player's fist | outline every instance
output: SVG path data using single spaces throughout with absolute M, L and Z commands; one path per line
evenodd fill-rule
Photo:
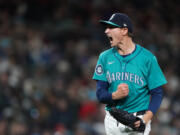
M 129 88 L 127 84 L 126 83 L 123 83 L 119 84 L 116 91 L 112 93 L 112 99 L 116 100 L 119 99 L 123 98 L 127 96 L 128 96 L 129 92 Z
M 122 83 L 118 85 L 117 90 L 117 94 L 121 97 L 119 98 L 123 98 L 127 96 L 128 96 L 129 92 L 129 88 L 127 84 L 126 83 Z

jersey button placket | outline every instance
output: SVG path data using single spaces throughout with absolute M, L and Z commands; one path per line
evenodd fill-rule
M 124 62 L 122 62 L 122 69 L 123 75 L 124 76 L 126 68 L 126 63 Z M 123 83 L 125 81 L 124 78 L 125 77 L 121 77 L 123 78 L 122 81 Z
M 124 72 L 125 71 L 126 63 L 123 62 L 122 65 L 122 71 Z

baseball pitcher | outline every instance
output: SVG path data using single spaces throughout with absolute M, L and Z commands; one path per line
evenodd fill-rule
M 163 91 L 162 86 L 167 83 L 167 82 L 159 65 L 155 56 L 151 52 L 144 48 L 140 45 L 133 42 L 132 40 L 133 32 L 133 28 L 132 23 L 130 19 L 126 14 L 120 13 L 116 13 L 111 16 L 109 20 L 99 20 L 106 28 L 105 33 L 109 39 L 111 48 L 101 53 L 98 60 L 93 77 L 93 79 L 97 81 L 97 88 L 96 92 L 99 102 L 106 104 L 105 110 L 106 114 L 104 122 L 107 135 L 149 135 L 151 128 L 151 120 L 154 114 L 155 115 L 161 104 Z

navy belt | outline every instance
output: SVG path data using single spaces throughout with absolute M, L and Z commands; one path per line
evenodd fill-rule
M 143 115 L 145 114 L 146 110 L 143 110 L 138 112 L 137 111 L 136 116 Z

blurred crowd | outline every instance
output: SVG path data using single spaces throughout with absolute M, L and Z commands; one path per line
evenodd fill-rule
M 153 120 L 151 135 L 180 135 L 180 71 L 178 67 L 180 64 L 180 57 L 179 53 L 180 49 L 180 18 L 180 2 L 177 0 L 172 1 L 168 0 L 151 1 L 137 0 L 130 1 L 124 0 L 69 0 L 64 1 L 52 0 L 2 0 L 0 3 L 0 135 L 105 135 L 103 122 L 104 118 L 104 105 L 97 102 L 96 95 L 96 82 L 91 80 L 99 53 L 110 47 L 109 42 L 104 33 L 104 28 L 98 23 L 99 19 L 107 19 L 113 12 L 123 12 L 129 15 L 132 20 L 134 28 L 134 41 L 153 52 L 157 57 L 160 65 L 169 83 L 164 86 L 164 98 L 161 107 L 159 111 Z

